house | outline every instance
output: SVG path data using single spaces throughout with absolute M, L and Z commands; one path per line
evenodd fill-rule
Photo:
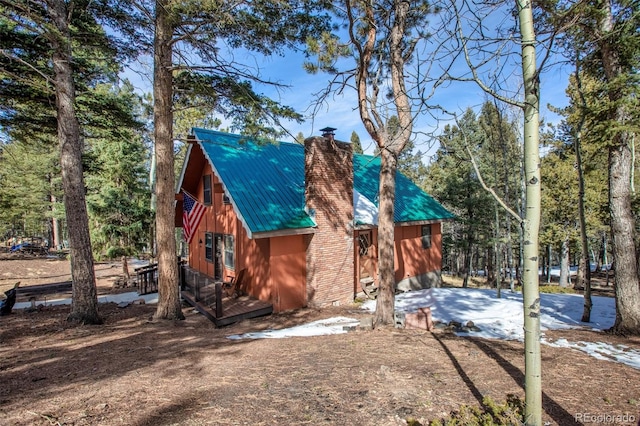
M 308 138 L 303 145 L 295 143 L 260 144 L 239 135 L 195 128 L 191 139 L 179 183 L 177 197 L 176 226 L 182 227 L 182 190 L 206 207 L 188 247 L 188 266 L 213 280 L 225 280 L 242 272 L 242 291 L 253 297 L 271 304 L 275 312 L 308 306 L 337 305 L 352 302 L 364 285 L 377 281 L 377 201 L 380 161 L 377 157 L 353 154 L 350 143 L 336 141 L 330 128 L 322 136 Z M 453 218 L 452 214 L 403 175 L 398 172 L 395 207 L 395 276 L 398 289 L 405 290 L 439 286 L 441 263 L 441 222 Z

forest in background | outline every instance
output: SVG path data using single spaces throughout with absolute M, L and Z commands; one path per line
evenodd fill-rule
M 0 160 L 0 237 L 42 233 L 57 247 L 68 238 L 73 292 L 69 321 L 100 325 L 93 258 L 135 253 L 156 243 L 158 267 L 158 303 L 154 319 L 183 320 L 176 260 L 175 204 L 176 140 L 180 140 L 180 125 L 209 127 L 206 122 L 221 116 L 232 121 L 232 128 L 266 143 L 284 134 L 283 120 L 302 121 L 300 113 L 255 91 L 256 86 L 279 83 L 263 80 L 250 61 L 300 48 L 307 56 L 305 71 L 332 75 L 315 104 L 315 109 L 346 89 L 358 95 L 354 105 L 381 158 L 378 233 L 379 285 L 374 325 L 394 324 L 394 223 L 395 171 L 403 170 L 459 216 L 444 229 L 444 268 L 466 276 L 480 267 L 498 283 L 503 271 L 516 269 L 522 276 L 525 360 L 525 424 L 541 424 L 542 389 L 541 384 L 539 265 L 557 253 L 565 266 L 578 252 L 585 299 L 582 321 L 590 321 L 590 263 L 606 263 L 606 244 L 612 245 L 617 317 L 611 333 L 640 335 L 640 277 L 635 158 L 639 117 L 640 8 L 636 0 L 559 2 L 517 0 L 512 3 L 419 0 L 341 1 L 308 0 L 223 2 L 99 0 L 0 0 L 0 125 L 3 133 Z M 545 68 L 556 66 L 560 61 L 575 68 L 568 89 L 570 106 L 558 111 L 565 120 L 553 129 L 540 124 L 540 79 Z M 476 84 L 490 99 L 480 111 L 452 112 L 434 103 L 431 95 L 461 81 Z M 426 165 L 410 146 L 421 136 L 414 124 L 421 114 L 435 118 L 439 111 L 455 121 L 433 137 L 440 144 L 436 160 Z M 123 64 L 145 55 L 153 58 L 153 95 L 139 97 L 118 77 Z M 237 49 L 252 53 L 246 64 L 234 55 Z
M 426 159 L 426 153 L 416 150 L 412 140 L 399 157 L 399 169 L 454 213 L 458 220 L 443 225 L 443 270 L 466 278 L 481 270 L 492 284 L 500 275 L 504 282 L 516 275 L 520 264 L 520 227 L 481 184 L 493 189 L 514 211 L 523 212 L 521 116 L 517 112 L 488 99 L 477 112 L 468 108 L 458 120 L 433 138 L 439 146 L 435 155 Z M 152 94 L 139 95 L 129 82 L 120 78 L 123 56 L 98 45 L 100 38 L 107 36 L 100 25 L 87 23 L 85 28 L 95 32 L 90 43 L 75 43 L 73 56 L 78 57 L 77 92 L 84 142 L 83 160 L 93 253 L 98 258 L 112 258 L 149 252 L 153 247 L 154 198 L 152 181 L 153 157 Z M 579 190 L 575 150 L 578 142 L 583 152 L 584 196 L 590 263 L 597 269 L 613 262 L 608 216 L 607 155 L 607 136 L 611 131 L 603 117 L 608 107 L 602 96 L 605 89 L 600 77 L 585 65 L 586 61 L 577 57 L 572 59 L 576 67 L 567 90 L 571 106 L 557 111 L 564 117 L 560 125 L 546 125 L 541 132 L 543 204 L 540 234 L 541 265 L 561 266 L 563 270 L 579 264 L 582 252 L 578 206 Z M 3 134 L 0 155 L 0 235 L 5 246 L 21 238 L 42 237 L 56 250 L 68 247 L 56 130 L 54 95 L 45 83 L 37 85 L 14 77 L 31 75 L 35 72 L 24 64 L 9 61 L 3 68 L 2 98 L 4 107 L 0 118 Z M 184 139 L 192 126 L 219 128 L 221 124 L 215 111 L 204 108 L 175 108 L 175 140 Z M 25 59 L 49 54 L 45 47 L 30 43 Z M 638 212 L 638 173 L 632 173 L 633 212 Z M 637 107 L 626 126 L 635 132 L 638 122 Z M 181 98 L 182 105 L 195 104 L 199 96 L 196 91 L 194 96 Z M 356 151 L 361 150 L 360 135 L 353 132 L 351 139 Z M 6 19 L 2 27 L 6 36 L 16 29 Z M 184 152 L 183 144 L 175 144 L 178 157 Z M 174 166 L 178 174 L 181 165 L 179 159 Z M 634 152 L 639 142 L 633 137 Z M 638 162 L 634 160 L 634 172 L 638 170 Z

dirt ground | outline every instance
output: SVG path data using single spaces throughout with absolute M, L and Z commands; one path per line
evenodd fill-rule
M 265 329 L 286 327 L 336 315 L 363 318 L 368 315 L 352 305 L 321 310 L 307 309 L 250 320 L 219 329 L 191 308 L 184 306 L 184 322 L 153 321 L 154 305 L 130 305 L 122 309 L 111 303 L 99 306 L 106 324 L 99 326 L 79 326 L 65 322 L 69 307 L 47 307 L 30 313 L 20 309 L 0 319 L 0 425 L 269 425 L 282 424 L 371 425 L 401 425 L 414 418 L 423 424 L 443 417 L 463 404 L 478 406 L 484 395 L 502 403 L 510 393 L 523 397 L 524 348 L 521 342 L 462 338 L 448 333 L 386 328 L 327 336 L 283 339 L 229 340 L 228 335 Z M 551 424 L 570 425 L 623 416 L 634 421 L 608 424 L 637 424 L 640 417 L 640 371 L 617 363 L 596 359 L 576 350 L 542 346 L 544 420 Z M 0 260 L 0 290 L 5 291 L 17 280 L 27 285 L 70 280 L 68 261 L 40 259 Z M 546 332 L 547 337 L 619 344 L 640 350 L 640 339 L 618 337 L 587 330 Z M 99 292 L 108 292 L 122 271 L 119 264 L 96 264 Z

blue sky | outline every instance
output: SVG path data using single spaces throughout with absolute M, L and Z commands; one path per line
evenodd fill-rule
M 303 70 L 302 65 L 303 58 L 300 54 L 292 57 L 266 59 L 263 65 L 267 76 L 291 87 L 277 92 L 264 92 L 302 112 L 309 109 L 314 99 L 313 94 L 327 86 L 331 76 L 324 74 L 310 75 Z M 336 128 L 336 136 L 342 140 L 349 140 L 352 130 L 357 132 L 365 149 L 369 143 L 373 144 L 363 126 L 356 108 L 357 100 L 355 92 L 347 90 L 344 95 L 334 97 L 330 104 L 323 106 L 315 117 L 309 117 L 307 122 L 303 124 L 291 123 L 290 132 L 295 135 L 300 131 L 307 136 L 311 134 L 320 134 L 319 129 L 328 126 Z M 491 99 L 474 83 L 457 82 L 438 90 L 431 103 L 441 105 L 451 111 L 455 111 L 460 114 L 470 107 L 476 110 L 486 101 Z M 558 122 L 560 118 L 546 107 L 549 103 L 557 107 L 566 106 L 568 101 L 565 92 L 568 82 L 568 71 L 566 67 L 557 66 L 550 69 L 541 76 L 541 97 L 540 108 L 541 116 L 545 121 Z M 432 118 L 422 114 L 414 125 L 417 130 L 434 128 L 439 124 Z M 425 137 L 417 136 L 416 147 L 424 151 L 429 143 L 419 141 Z M 438 128 L 443 127 L 445 122 L 441 122 Z
M 321 134 L 320 129 L 328 126 L 336 128 L 336 138 L 349 141 L 353 130 L 358 133 L 365 152 L 372 153 L 375 146 L 362 124 L 356 108 L 356 93 L 348 87 L 343 95 L 335 95 L 319 109 L 314 117 L 311 116 L 314 95 L 327 86 L 331 76 L 321 73 L 313 75 L 307 73 L 303 68 L 304 56 L 298 52 L 289 52 L 283 56 L 263 57 L 259 55 L 236 50 L 232 52 L 235 60 L 258 69 L 261 77 L 287 86 L 278 89 L 268 86 L 254 86 L 255 90 L 295 109 L 306 117 L 306 121 L 301 124 L 293 122 L 285 123 L 286 128 L 293 137 L 301 132 L 306 136 Z M 446 87 L 440 86 L 429 104 L 440 104 L 448 110 L 461 114 L 469 107 L 476 110 L 490 98 L 474 83 L 453 82 Z M 549 103 L 557 107 L 566 106 L 568 101 L 565 92 L 568 82 L 569 71 L 566 66 L 556 65 L 549 68 L 541 77 L 541 97 L 540 108 L 541 118 L 548 122 L 558 123 L 559 117 L 546 108 Z M 140 91 L 151 92 L 152 65 L 148 63 L 138 63 L 134 67 L 142 72 L 136 74 L 129 70 L 122 75 L 131 80 Z M 446 121 L 438 122 L 430 116 L 420 115 L 414 124 L 414 131 L 439 134 Z M 415 139 L 416 148 L 428 154 L 435 152 L 434 139 L 424 134 L 420 134 Z M 520 82 L 516 79 L 507 83 L 511 87 L 517 88 Z M 511 67 L 519 75 L 518 68 L 519 64 L 514 62 Z M 429 162 L 428 155 L 424 162 Z M 289 141 L 292 137 L 282 139 Z

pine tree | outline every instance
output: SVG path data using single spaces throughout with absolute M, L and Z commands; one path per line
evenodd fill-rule
M 415 108 L 409 92 L 420 91 L 413 84 L 422 84 L 412 80 L 410 70 L 416 46 L 426 40 L 429 35 L 423 31 L 432 8 L 427 1 L 355 2 L 347 1 L 334 4 L 333 13 L 348 30 L 345 41 L 340 39 L 341 34 L 326 33 L 319 39 L 309 39 L 308 48 L 318 61 L 305 64 L 309 72 L 323 71 L 336 76 L 333 80 L 340 88 L 330 87 L 324 92 L 341 91 L 345 87 L 340 83 L 352 80 L 358 97 L 358 111 L 364 127 L 377 146 L 381 160 L 379 192 L 378 250 L 379 268 L 379 292 L 376 303 L 375 324 L 390 325 L 394 323 L 395 302 L 394 239 L 394 216 L 395 178 L 398 167 L 398 158 L 412 136 L 414 119 L 420 108 Z M 337 64 L 340 57 L 348 57 L 353 63 L 347 70 L 339 70 Z M 391 123 L 391 116 L 395 116 L 397 124 Z
M 600 132 L 600 137 L 606 141 L 609 196 L 608 204 L 615 259 L 616 321 L 611 331 L 622 334 L 640 334 L 640 271 L 638 263 L 636 219 L 633 207 L 632 183 L 633 167 L 632 157 L 638 120 L 637 104 L 639 81 L 637 70 L 640 64 L 640 40 L 637 30 L 640 24 L 637 2 L 623 0 L 606 2 L 594 1 L 571 3 L 542 3 L 538 5 L 549 28 L 560 35 L 560 45 L 564 47 L 565 54 L 575 62 L 579 61 L 584 72 L 599 83 L 603 102 L 600 109 L 588 109 L 587 114 L 599 117 L 597 125 L 591 130 Z
M 92 166 L 87 178 L 89 215 L 93 226 L 91 227 L 93 248 L 96 253 L 111 258 L 135 254 L 148 245 L 148 230 L 151 220 L 148 188 L 146 183 L 148 156 L 139 132 L 140 128 L 127 128 L 123 126 L 119 128 L 118 135 L 94 135 L 90 142 L 90 155 L 93 159 Z M 125 83 L 122 88 L 117 90 L 117 100 L 122 103 L 120 110 L 132 117 L 139 113 L 141 105 L 130 84 Z M 101 86 L 96 91 L 112 92 L 110 86 Z
M 350 141 L 352 145 L 352 148 L 354 153 L 363 154 L 364 152 L 361 143 L 359 135 L 354 131 L 353 130 L 350 139 Z
M 95 86 L 108 71 L 114 72 L 118 69 L 105 61 L 96 66 L 96 58 L 114 58 L 115 45 L 99 24 L 98 18 L 110 19 L 115 17 L 127 2 L 73 1 L 54 0 L 47 2 L 21 1 L 3 3 L 0 30 L 3 34 L 3 54 L 0 60 L 0 71 L 3 75 L 0 97 L 9 101 L 2 105 L 6 113 L 1 117 L 10 122 L 13 129 L 18 127 L 17 119 L 25 116 L 35 119 L 26 129 L 37 133 L 44 129 L 55 128 L 57 134 L 65 209 L 69 236 L 73 291 L 70 319 L 85 323 L 101 323 L 97 308 L 97 299 L 86 204 L 82 157 L 84 141 L 81 100 L 87 89 Z M 35 100 L 42 103 L 31 112 L 24 108 L 14 108 L 16 101 L 24 104 Z M 93 98 L 86 97 L 86 105 L 95 103 Z M 47 105 L 56 105 L 48 110 Z
M 200 107 L 218 112 L 232 118 L 234 125 L 244 133 L 262 141 L 268 141 L 283 134 L 279 120 L 283 118 L 300 121 L 301 116 L 291 109 L 255 92 L 250 82 L 262 80 L 247 67 L 243 67 L 219 54 L 218 41 L 223 40 L 232 48 L 240 48 L 266 55 L 279 51 L 285 46 L 293 46 L 325 28 L 325 16 L 314 13 L 323 2 L 300 0 L 286 2 L 256 2 L 240 8 L 228 3 L 207 1 L 173 3 L 167 0 L 157 0 L 149 16 L 155 16 L 154 53 L 154 135 L 156 166 L 156 195 L 157 199 L 156 232 L 158 250 L 159 300 L 155 317 L 161 319 L 183 319 L 180 300 L 176 259 L 174 192 L 175 179 L 174 134 L 174 108 Z M 174 53 L 189 52 L 179 57 L 185 59 L 197 54 L 198 62 L 192 63 L 173 64 Z

